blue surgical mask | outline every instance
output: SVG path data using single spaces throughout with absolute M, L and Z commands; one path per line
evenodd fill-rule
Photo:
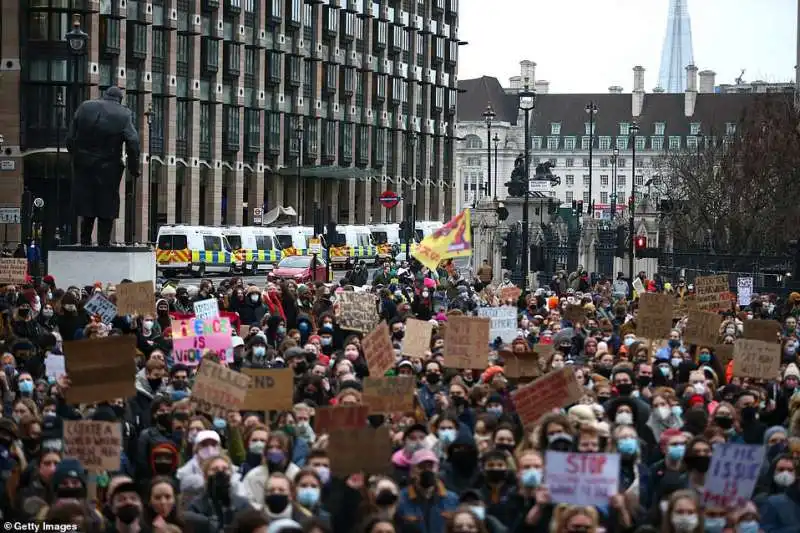
M 254 346 L 252 350 L 255 357 L 264 357 L 266 353 L 266 347 L 262 346 Z
M 670 460 L 676 461 L 680 460 L 684 457 L 685 451 L 685 444 L 675 444 L 668 447 L 667 454 Z
M 216 430 L 224 430 L 227 426 L 227 422 L 225 419 L 221 418 L 215 418 L 213 422 L 213 425 Z
M 19 382 L 19 389 L 21 394 L 32 394 L 34 388 L 33 383 L 32 381 L 26 381 L 28 380 Z
M 671 364 L 674 368 L 678 368 L 680 365 L 682 361 L 682 359 L 676 357 L 671 359 Z
M 248 450 L 251 453 L 258 455 L 263 455 L 264 450 L 266 446 L 266 443 L 262 441 L 254 441 L 249 445 Z
M 315 468 L 315 470 L 320 479 L 320 480 L 323 485 L 327 484 L 330 480 L 331 475 L 330 468 L 325 466 L 320 466 Z
M 664 377 L 669 377 L 671 374 L 671 372 L 669 368 L 665 366 L 660 366 L 659 369 L 661 373 Z
M 494 406 L 486 409 L 486 412 L 495 416 L 499 417 L 503 414 L 503 410 L 502 406 Z
M 760 529 L 760 525 L 758 521 L 754 520 L 740 522 L 736 527 L 737 533 L 758 533 Z
M 726 517 L 706 517 L 704 520 L 704 528 L 706 532 L 711 533 L 721 533 L 724 528 L 726 524 Z
M 635 455 L 639 450 L 639 443 L 637 439 L 632 437 L 627 437 L 619 440 L 617 444 L 617 449 L 621 454 L 626 455 Z
M 672 349 L 676 349 L 676 348 L 680 347 L 681 343 L 680 340 L 674 339 L 670 339 L 668 342 L 668 346 Z
M 635 338 L 627 337 L 629 338 L 625 338 L 624 343 L 626 347 L 630 347 L 635 341 Z
M 701 353 L 699 356 L 699 362 L 702 363 L 709 363 L 711 359 L 711 355 L 708 353 Z
M 485 519 L 486 511 L 485 513 L 485 508 L 482 506 L 470 506 L 469 508 L 471 512 L 475 514 L 480 521 L 484 521 Z
M 678 405 L 674 405 L 671 409 L 673 413 L 676 417 L 681 417 L 683 412 L 682 407 Z
M 334 340 L 330 337 L 321 337 L 321 345 L 324 346 L 329 346 L 332 344 L 332 340 Z
M 316 487 L 301 487 L 296 490 L 297 501 L 302 505 L 307 508 L 314 507 L 318 503 L 320 496 L 320 489 Z
M 439 439 L 443 444 L 448 445 L 455 441 L 456 435 L 456 429 L 439 429 L 437 433 Z
M 285 335 L 287 330 L 285 326 L 279 326 L 277 329 L 278 336 L 279 335 Z
M 542 470 L 537 468 L 528 468 L 523 471 L 521 476 L 521 480 L 522 484 L 525 488 L 535 488 L 541 485 L 543 474 Z

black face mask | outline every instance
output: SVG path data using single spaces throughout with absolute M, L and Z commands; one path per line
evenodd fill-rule
M 162 385 L 164 380 L 160 379 L 147 379 L 148 383 L 154 393 L 158 391 Z
M 430 372 L 426 374 L 426 381 L 428 384 L 435 385 L 439 383 L 441 379 L 441 378 L 440 374 L 434 373 L 430 373 Z
M 733 425 L 733 418 L 726 416 L 714 416 L 714 422 L 721 428 L 726 430 L 731 428 Z
M 455 407 L 467 407 L 468 405 L 468 401 L 466 398 L 459 396 L 450 397 L 452 402 Z
M 26 437 L 21 439 L 23 446 L 26 455 L 30 457 L 38 454 L 40 446 L 40 440 L 37 438 Z
M 608 379 L 610 379 L 612 368 L 610 367 L 600 366 L 598 366 L 594 368 L 594 372 Z
M 630 396 L 633 390 L 633 385 L 629 383 L 624 383 L 626 384 L 620 384 L 616 385 L 616 388 L 620 396 Z
M 496 484 L 501 482 L 505 480 L 507 476 L 507 470 L 485 470 L 485 476 L 488 482 Z
M 306 362 L 304 361 L 298 361 L 294 367 L 294 372 L 299 375 L 304 374 L 307 370 L 308 366 Z
M 276 514 L 280 513 L 285 510 L 289 503 L 289 499 L 287 495 L 273 494 L 265 497 L 265 503 L 267 507 L 271 513 Z
M 701 473 L 705 473 L 709 470 L 711 458 L 706 456 L 685 456 L 684 461 L 688 469 Z
M 156 460 L 154 463 L 154 474 L 164 476 L 169 476 L 173 474 L 173 466 L 171 461 L 160 461 Z
M 505 451 L 512 455 L 513 455 L 515 447 L 514 445 L 506 444 L 496 444 L 494 449 Z
M 138 506 L 134 505 L 124 505 L 117 509 L 116 513 L 116 517 L 124 524 L 129 525 L 133 523 L 138 518 L 140 514 L 140 510 Z
M 169 429 L 171 422 L 171 418 L 172 418 L 170 413 L 160 413 L 156 415 L 156 424 L 160 427 L 164 429 Z
M 598 403 L 602 404 L 610 400 L 610 396 L 598 396 L 597 399 Z
M 111 408 L 115 415 L 118 419 L 122 418 L 125 414 L 125 407 L 123 406 L 115 405 L 111 405 Z
M 185 380 L 179 379 L 172 381 L 172 387 L 174 390 L 181 391 L 185 390 L 187 388 L 187 384 Z
M 756 407 L 752 406 L 748 406 L 741 409 L 741 417 L 742 421 L 746 423 L 750 423 L 754 422 L 757 418 L 758 411 Z
M 649 386 L 652 381 L 652 377 L 648 376 L 640 376 L 637 378 L 637 382 L 640 387 L 645 387 Z
M 420 473 L 419 480 L 419 486 L 424 489 L 433 488 L 436 484 L 436 474 L 432 471 L 427 470 Z
M 471 470 L 476 466 L 477 454 L 475 451 L 467 449 L 457 449 L 450 453 L 449 460 L 457 470 Z
M 394 332 L 393 333 L 393 338 L 397 340 L 402 340 L 404 337 L 405 332 L 402 330 Z
M 85 498 L 85 489 L 81 487 L 62 487 L 57 490 L 56 494 L 58 499 L 75 499 L 79 500 Z
M 375 499 L 375 503 L 380 506 L 390 506 L 395 504 L 399 497 L 389 490 L 381 490 L 376 494 Z
M 230 477 L 224 472 L 218 472 L 208 478 L 208 489 L 209 495 L 213 500 L 225 503 L 230 502 Z

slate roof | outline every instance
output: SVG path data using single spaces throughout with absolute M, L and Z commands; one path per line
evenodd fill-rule
M 484 76 L 476 79 L 463 80 L 458 82 L 458 89 L 463 92 L 459 97 L 457 115 L 460 122 L 484 121 L 483 113 L 490 102 L 496 114 L 496 120 L 515 124 L 517 119 L 517 98 L 513 95 L 507 95 L 499 81 L 493 77 Z

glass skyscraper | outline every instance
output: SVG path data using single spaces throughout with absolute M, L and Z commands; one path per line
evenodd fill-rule
M 694 64 L 690 15 L 688 11 L 688 0 L 670 0 L 670 4 L 667 27 L 662 52 L 658 86 L 668 93 L 677 93 L 685 91 L 687 83 L 686 74 L 686 66 Z

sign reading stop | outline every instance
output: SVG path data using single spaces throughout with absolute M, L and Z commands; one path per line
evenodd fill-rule
M 398 204 L 402 197 L 396 192 L 387 190 L 380 194 L 379 201 L 384 208 L 390 209 L 394 207 Z

